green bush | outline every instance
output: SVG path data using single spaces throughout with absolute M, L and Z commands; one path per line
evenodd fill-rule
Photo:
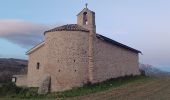
M 0 96 L 7 96 L 16 94 L 20 91 L 18 87 L 17 89 L 17 86 L 13 83 L 6 83 L 8 84 L 4 84 L 0 89 Z
M 22 87 L 18 87 L 13 83 L 8 83 L 6 84 L 1 87 L 0 88 L 0 96 L 3 97 L 16 97 L 25 98 L 29 98 L 33 96 L 37 96 L 38 95 L 37 92 L 37 88 L 30 88 Z

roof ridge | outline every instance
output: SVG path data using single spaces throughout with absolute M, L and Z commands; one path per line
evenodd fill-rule
M 142 55 L 142 52 L 133 48 L 121 43 L 111 39 L 107 37 L 100 34 L 96 34 L 96 37 L 104 41 L 108 42 L 112 44 L 114 44 L 120 47 L 130 50 L 134 52 L 141 53 Z
M 39 43 L 26 52 L 26 56 L 27 55 L 34 51 L 34 49 L 35 51 L 37 47 L 38 48 L 45 44 L 45 41 L 43 41 Z

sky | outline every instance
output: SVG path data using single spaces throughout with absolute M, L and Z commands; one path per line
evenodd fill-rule
M 142 51 L 143 55 L 140 55 L 140 63 L 149 64 L 153 65 L 161 69 L 166 71 L 170 71 L 170 5 L 170 0 L 1 0 L 0 7 L 0 58 L 11 58 L 28 59 L 27 55 L 25 55 L 25 52 L 44 39 L 43 32 L 51 28 L 57 27 L 59 25 L 76 23 L 76 15 L 85 7 L 85 3 L 88 3 L 88 8 L 96 13 L 96 21 L 97 33 L 104 35 L 112 39 L 122 43 L 139 50 Z

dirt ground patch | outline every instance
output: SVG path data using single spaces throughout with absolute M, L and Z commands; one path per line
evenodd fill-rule
M 73 98 L 69 98 L 67 99 L 78 100 L 170 100 L 170 77 L 158 77 L 160 78 L 156 78 L 151 81 L 147 82 L 133 83 L 123 86 L 109 90 L 102 92 L 92 94 L 84 96 Z

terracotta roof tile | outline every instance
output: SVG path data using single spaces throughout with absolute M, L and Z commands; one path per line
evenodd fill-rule
M 75 24 L 68 24 L 66 25 L 60 26 L 53 29 L 51 29 L 47 31 L 44 32 L 44 34 L 48 32 L 62 31 L 78 31 L 89 32 L 89 30 L 82 27 L 82 26 Z

